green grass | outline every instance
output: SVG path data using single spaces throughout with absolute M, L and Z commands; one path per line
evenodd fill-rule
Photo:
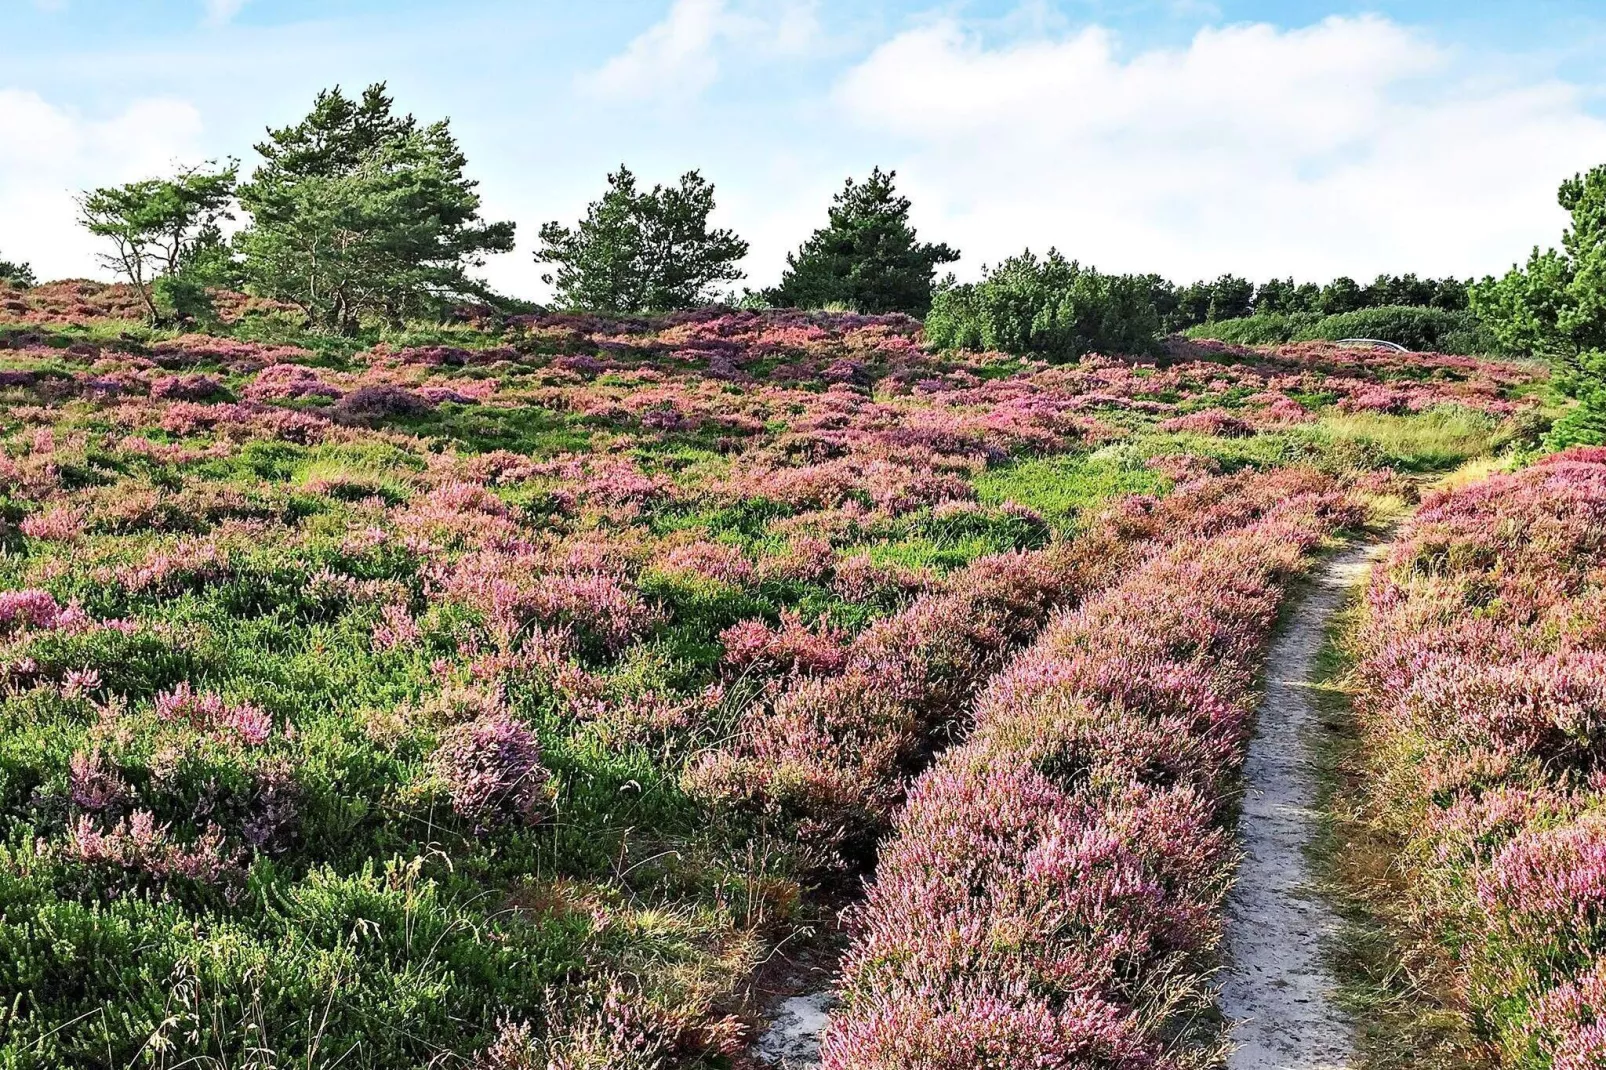
M 536 407 L 500 408 L 446 403 L 427 415 L 386 421 L 385 426 L 407 431 L 422 437 L 447 441 L 469 452 L 512 451 L 542 460 L 564 453 L 587 451 L 592 441 L 592 431 L 546 409 Z
M 1485 414 L 1457 406 L 1441 406 L 1425 413 L 1406 415 L 1363 413 L 1330 413 L 1322 417 L 1316 428 L 1339 444 L 1352 443 L 1374 450 L 1395 462 L 1397 467 L 1416 472 L 1440 471 L 1454 468 L 1471 458 L 1491 452 L 1500 428 L 1497 420 Z
M 974 483 L 979 501 L 993 506 L 1013 502 L 1036 511 L 1055 529 L 1062 532 L 1073 530 L 1080 515 L 1119 495 L 1163 492 L 1167 487 L 1165 477 L 1118 456 L 1083 455 L 1019 460 L 984 472 Z
M 1342 927 L 1328 957 L 1339 981 L 1338 1002 L 1358 1024 L 1359 1070 L 1494 1070 L 1493 1054 L 1475 1038 L 1455 992 L 1452 963 L 1445 951 L 1412 926 L 1395 861 L 1400 844 L 1373 814 L 1367 791 L 1366 755 L 1345 682 L 1354 664 L 1345 648 L 1345 637 L 1356 626 L 1361 608 L 1358 594 L 1333 620 L 1321 656 L 1314 692 L 1321 721 L 1313 736 L 1319 787 L 1320 830 L 1308 850 L 1319 890 L 1339 914 Z

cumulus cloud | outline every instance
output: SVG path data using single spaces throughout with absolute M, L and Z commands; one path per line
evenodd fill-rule
M 629 101 L 660 99 L 682 100 L 699 95 L 717 81 L 724 56 L 733 49 L 768 57 L 799 54 L 807 50 L 819 35 L 815 0 L 793 0 L 735 3 L 730 0 L 675 0 L 665 18 L 634 39 L 622 52 L 608 60 L 602 67 L 581 77 L 582 86 L 598 97 Z
M 72 198 L 84 188 L 127 181 L 163 172 L 178 158 L 194 158 L 201 131 L 200 113 L 188 102 L 162 98 L 133 101 L 120 114 L 91 119 L 51 103 L 33 91 L 0 88 L 0 255 L 31 262 L 39 276 L 46 278 L 85 274 L 96 249 L 95 241 L 70 223 L 77 212 Z
M 963 246 L 969 267 L 1032 246 L 1051 246 L 1113 270 L 1162 270 L 1182 277 L 1232 271 L 1259 276 L 1291 272 L 1313 278 L 1403 270 L 1442 273 L 1497 270 L 1561 229 L 1553 192 L 1561 177 L 1606 158 L 1606 123 L 1586 112 L 1580 89 L 1557 81 L 1482 83 L 1463 73 L 1463 60 L 1410 29 L 1380 17 L 1334 18 L 1297 30 L 1250 24 L 1201 30 L 1186 47 L 1123 53 L 1115 35 L 1099 27 L 990 44 L 952 17 L 910 30 L 885 42 L 838 82 L 835 102 L 856 124 L 895 145 L 915 192 L 927 198 L 932 234 Z

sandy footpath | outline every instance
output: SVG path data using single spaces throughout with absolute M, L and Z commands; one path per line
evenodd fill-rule
M 1227 934 L 1228 966 L 1223 976 L 1222 1007 L 1234 1026 L 1235 1049 L 1228 1061 L 1228 1070 L 1335 1070 L 1350 1065 L 1354 1053 L 1353 1028 L 1331 1001 L 1335 983 L 1322 958 L 1323 944 L 1337 931 L 1338 919 L 1309 889 L 1311 877 L 1305 851 L 1317 829 L 1317 781 L 1308 737 L 1319 725 L 1311 684 L 1329 623 L 1350 590 L 1364 578 L 1380 547 L 1359 547 L 1325 562 L 1268 654 L 1265 695 L 1245 767 L 1246 792 L 1238 830 L 1245 856 L 1230 897 Z

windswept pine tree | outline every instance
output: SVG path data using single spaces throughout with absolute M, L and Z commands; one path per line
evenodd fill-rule
M 513 249 L 514 223 L 483 221 L 477 183 L 465 176 L 466 160 L 445 120 L 421 127 L 412 115 L 397 115 L 382 82 L 368 87 L 358 100 L 346 96 L 339 87 L 318 93 L 312 112 L 297 124 L 274 130 L 256 149 L 264 160 L 240 191 L 241 205 L 252 214 L 252 223 L 237 239 L 248 284 L 256 293 L 294 304 L 319 328 L 352 334 L 364 320 L 377 319 L 396 324 L 409 317 L 437 313 L 453 301 L 486 295 L 485 287 L 468 272 L 483 265 L 485 255 Z
M 220 169 L 212 165 L 182 168 L 169 178 L 154 178 L 84 192 L 78 200 L 81 226 L 109 243 L 112 251 L 98 257 L 102 266 L 133 286 L 146 308 L 151 323 L 168 318 L 183 318 L 201 302 L 203 286 L 195 279 L 186 277 L 186 271 L 221 245 L 220 223 L 233 218 L 237 165 L 232 161 Z

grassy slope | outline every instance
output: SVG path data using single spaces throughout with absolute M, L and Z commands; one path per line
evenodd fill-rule
M 0 706 L 0 804 L 6 855 L 0 867 L 0 953 L 9 956 L 0 1050 L 16 1066 L 90 1058 L 146 1041 L 241 1062 L 256 1035 L 281 1054 L 380 1067 L 483 1046 L 504 1015 L 582 1040 L 591 1011 L 607 1016 L 607 977 L 626 977 L 645 1008 L 681 1013 L 698 1029 L 734 1009 L 756 962 L 814 917 L 808 877 L 797 870 L 785 830 L 715 816 L 680 783 L 686 760 L 730 731 L 737 703 L 715 706 L 685 728 L 644 733 L 579 715 L 549 678 L 509 676 L 506 703 L 536 733 L 551 782 L 549 820 L 481 837 L 454 815 L 429 766 L 474 645 L 488 641 L 480 616 L 428 593 L 421 558 L 399 543 L 353 550 L 346 536 L 390 518 L 433 486 L 433 465 L 499 448 L 534 458 L 618 456 L 689 491 L 603 532 L 647 541 L 693 538 L 735 547 L 755 561 L 782 550 L 801 509 L 704 493 L 733 463 L 718 434 L 697 430 L 656 433 L 527 401 L 491 406 L 454 403 L 309 445 L 255 434 L 212 457 L 218 436 L 132 427 L 156 446 L 194 451 L 176 460 L 111 444 L 126 431 L 100 403 L 40 400 L 31 388 L 7 395 L 6 452 L 26 461 L 45 425 L 62 444 L 50 495 L 8 490 L 0 587 L 43 586 L 98 618 L 131 618 L 135 630 L 8 636 L 7 669 L 33 662 Z M 1316 422 L 1238 438 L 1162 431 L 1153 417 L 1101 412 L 1113 435 L 1056 454 L 1003 457 L 968 477 L 981 508 L 952 514 L 921 506 L 828 532 L 838 561 L 863 553 L 877 566 L 950 573 L 984 553 L 1041 546 L 1114 497 L 1169 488 L 1146 460 L 1186 452 L 1231 468 L 1307 462 L 1351 469 L 1437 470 L 1496 447 L 1505 427 L 1461 408 L 1405 417 L 1323 412 Z M 855 631 L 907 604 L 908 595 L 888 586 L 853 598 L 825 581 L 782 579 L 735 585 L 643 568 L 638 588 L 664 615 L 622 650 L 581 649 L 575 662 L 621 705 L 645 695 L 682 702 L 722 679 L 720 631 L 736 622 L 793 611 Z M 186 840 L 268 806 L 264 794 L 287 769 L 295 787 L 295 837 L 285 849 L 251 855 L 241 885 L 152 879 L 61 860 L 72 811 L 72 761 L 100 750 L 113 757 L 131 792 Z M 184 682 L 263 709 L 296 734 L 259 752 L 176 734 L 151 716 L 155 696 Z M 62 380 L 87 374 L 92 360 L 64 352 L 69 343 L 162 340 L 127 324 L 102 320 L 44 327 L 46 348 L 0 352 L 0 366 Z M 228 568 L 145 590 L 107 581 L 94 569 L 130 568 L 190 537 L 224 539 Z M 494 488 L 526 536 L 583 534 L 587 522 L 568 514 L 544 477 Z M 381 605 L 313 582 L 323 571 L 404 599 L 421 628 L 417 640 L 384 650 L 372 641 Z M 86 534 L 66 545 L 20 535 L 16 526 L 48 501 L 86 509 Z M 554 355 L 537 341 L 499 372 L 467 367 L 448 376 L 468 384 L 489 373 L 535 390 Z M 316 346 L 308 366 L 359 373 L 358 346 L 272 330 L 256 337 Z M 459 330 L 416 332 L 391 344 L 497 345 L 508 339 Z M 76 669 L 101 674 L 86 696 L 36 685 Z M 205 361 L 195 367 L 238 395 L 253 375 Z M 651 385 L 628 370 L 598 377 L 595 389 L 628 394 Z M 686 1033 L 684 1062 L 717 1061 L 718 1040 Z M 1192 386 L 1157 398 L 1187 410 L 1221 403 Z M 1014 361 L 974 368 L 982 380 L 1019 374 Z M 1041 524 L 1001 508 L 1009 501 L 1037 511 Z M 965 369 L 933 360 L 938 375 Z

